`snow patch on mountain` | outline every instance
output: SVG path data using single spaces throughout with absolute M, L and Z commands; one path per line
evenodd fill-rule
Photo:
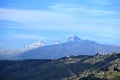
M 38 41 L 31 44 L 24 47 L 23 49 L 27 50 L 32 49 L 39 47 L 45 46 L 45 43 L 41 40 L 42 41 Z
M 69 41 L 77 41 L 82 40 L 80 38 L 75 35 L 71 35 L 73 36 L 69 37 Z
M 61 42 L 59 41 L 57 41 L 52 44 L 56 45 L 61 44 Z

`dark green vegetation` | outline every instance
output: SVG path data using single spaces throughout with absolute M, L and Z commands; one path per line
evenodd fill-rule
M 59 59 L 51 60 L 40 59 L 40 60 L 31 59 L 27 60 L 1 60 L 0 63 L 0 80 L 120 80 L 120 53 L 115 53 L 113 54 L 99 54 L 92 56 L 83 55 L 77 56 L 64 57 Z

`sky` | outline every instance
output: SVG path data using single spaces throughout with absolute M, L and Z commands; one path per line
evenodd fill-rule
M 118 0 L 0 0 L 0 49 L 15 49 L 24 47 L 24 46 L 34 42 L 42 40 L 47 43 L 52 43 L 59 40 L 63 42 L 67 41 L 67 38 L 72 35 L 77 35 L 78 37 L 82 39 L 86 39 L 98 42 L 98 43 L 107 44 L 120 45 L 120 1 Z

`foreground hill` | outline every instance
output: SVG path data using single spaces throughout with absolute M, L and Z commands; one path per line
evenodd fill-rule
M 50 45 L 36 48 L 25 52 L 17 56 L 16 55 L 16 59 L 57 59 L 65 56 L 76 55 L 92 55 L 98 53 L 96 52 L 101 53 L 109 53 L 116 52 L 120 52 L 120 46 L 110 45 L 104 44 L 100 44 L 93 41 L 87 40 L 83 40 L 74 35 L 75 36 L 73 36 L 68 39 L 70 40 L 65 43 L 54 45 Z
M 65 57 L 58 59 L 52 60 L 42 59 L 34 60 L 36 59 L 24 60 L 1 60 L 0 63 L 0 80 L 89 80 L 119 80 L 120 78 L 120 53 L 115 53 L 113 54 L 97 54 L 93 56 L 84 55 L 76 56 Z

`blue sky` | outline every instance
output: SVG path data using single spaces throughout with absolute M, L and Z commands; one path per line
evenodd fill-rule
M 64 42 L 67 41 L 67 38 L 72 35 L 75 34 L 78 36 L 82 39 L 87 39 L 106 44 L 111 44 L 120 45 L 120 36 L 119 38 L 120 32 L 120 1 L 118 0 L 0 0 L 0 37 L 1 35 L 0 42 L 0 48 L 11 49 L 21 48 L 35 41 L 43 40 L 44 41 L 48 43 L 52 43 L 55 41 L 59 40 Z

